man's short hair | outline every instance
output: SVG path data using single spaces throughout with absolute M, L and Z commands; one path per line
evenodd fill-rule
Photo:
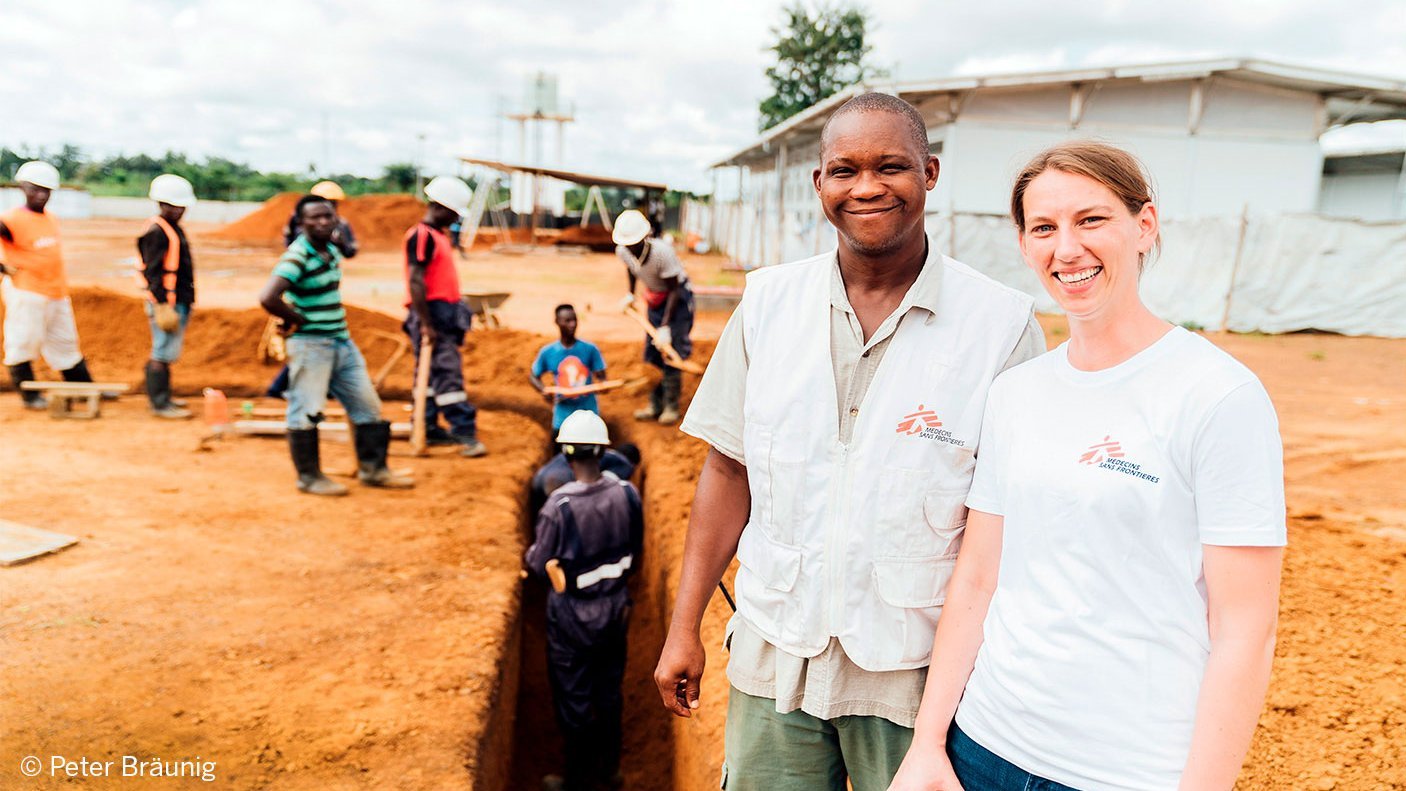
M 574 313 L 575 309 L 573 305 L 569 303 L 564 303 L 556 306 L 554 310 L 554 316 L 559 315 L 563 311 L 568 310 Z
M 926 124 L 918 110 L 909 102 L 890 94 L 875 92 L 867 92 L 854 97 L 846 102 L 828 118 L 821 132 L 821 150 L 825 147 L 831 125 L 838 119 L 848 114 L 857 113 L 885 112 L 897 115 L 906 120 L 911 142 L 925 159 L 931 152 Z
M 316 203 L 326 203 L 332 208 L 335 215 L 335 206 L 330 200 L 317 195 L 309 194 L 300 198 L 296 205 L 294 215 L 301 220 L 304 208 L 309 205 Z

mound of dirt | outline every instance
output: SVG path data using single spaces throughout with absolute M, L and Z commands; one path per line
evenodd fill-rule
M 259 244 L 278 245 L 282 243 L 284 229 L 301 194 L 292 192 L 278 194 L 264 202 L 260 208 L 245 216 L 208 234 L 209 237 L 250 244 Z
M 343 202 L 339 209 L 342 216 L 349 222 L 361 245 L 371 248 L 395 247 L 401 243 L 407 230 L 417 224 L 425 214 L 426 204 L 408 194 L 386 194 L 353 197 Z
M 352 197 L 340 203 L 339 212 L 351 226 L 360 244 L 366 248 L 384 249 L 398 245 L 407 230 L 424 216 L 425 204 L 412 196 L 404 194 L 383 194 Z M 252 213 L 211 233 L 210 237 L 246 244 L 278 246 L 282 244 L 283 232 L 302 193 L 287 192 L 274 196 Z

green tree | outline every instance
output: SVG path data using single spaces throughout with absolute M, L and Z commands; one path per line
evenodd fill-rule
M 400 162 L 386 165 L 384 169 L 382 180 L 392 191 L 403 192 L 411 192 L 415 188 L 418 169 L 414 163 Z
M 765 130 L 845 88 L 868 78 L 887 76 L 887 72 L 865 61 L 873 47 L 866 43 L 866 32 L 872 27 L 868 11 L 853 5 L 819 5 L 812 11 L 800 0 L 784 8 L 785 26 L 771 29 L 777 37 L 777 42 L 768 49 L 776 55 L 777 63 L 765 70 L 774 93 L 760 103 L 759 130 Z

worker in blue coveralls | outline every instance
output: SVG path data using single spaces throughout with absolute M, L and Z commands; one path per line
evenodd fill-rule
M 548 670 L 556 718 L 564 738 L 565 774 L 543 777 L 543 787 L 552 791 L 582 791 L 620 787 L 622 684 L 625 669 L 628 620 L 631 606 L 626 580 L 639 569 L 643 537 L 643 516 L 639 493 L 632 485 L 601 469 L 600 460 L 609 442 L 607 426 L 597 414 L 585 410 L 574 412 L 563 423 L 557 437 L 576 478 L 552 493 L 538 515 L 534 542 L 524 557 L 529 572 L 552 583 L 547 601 L 546 626 Z

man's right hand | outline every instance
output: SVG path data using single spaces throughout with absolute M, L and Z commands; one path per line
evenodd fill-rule
M 671 628 L 654 674 L 654 678 L 664 707 L 676 716 L 688 718 L 693 716 L 693 711 L 699 707 L 700 685 L 706 662 L 706 653 L 697 631 L 683 633 Z
M 914 746 L 907 752 L 896 775 L 888 787 L 888 791 L 963 791 L 963 787 L 959 781 L 945 751 L 945 746 L 937 749 L 920 749 Z
M 436 345 L 438 340 L 438 336 L 432 325 L 427 322 L 422 322 L 420 327 L 421 339 L 421 343 L 427 343 L 432 347 Z

